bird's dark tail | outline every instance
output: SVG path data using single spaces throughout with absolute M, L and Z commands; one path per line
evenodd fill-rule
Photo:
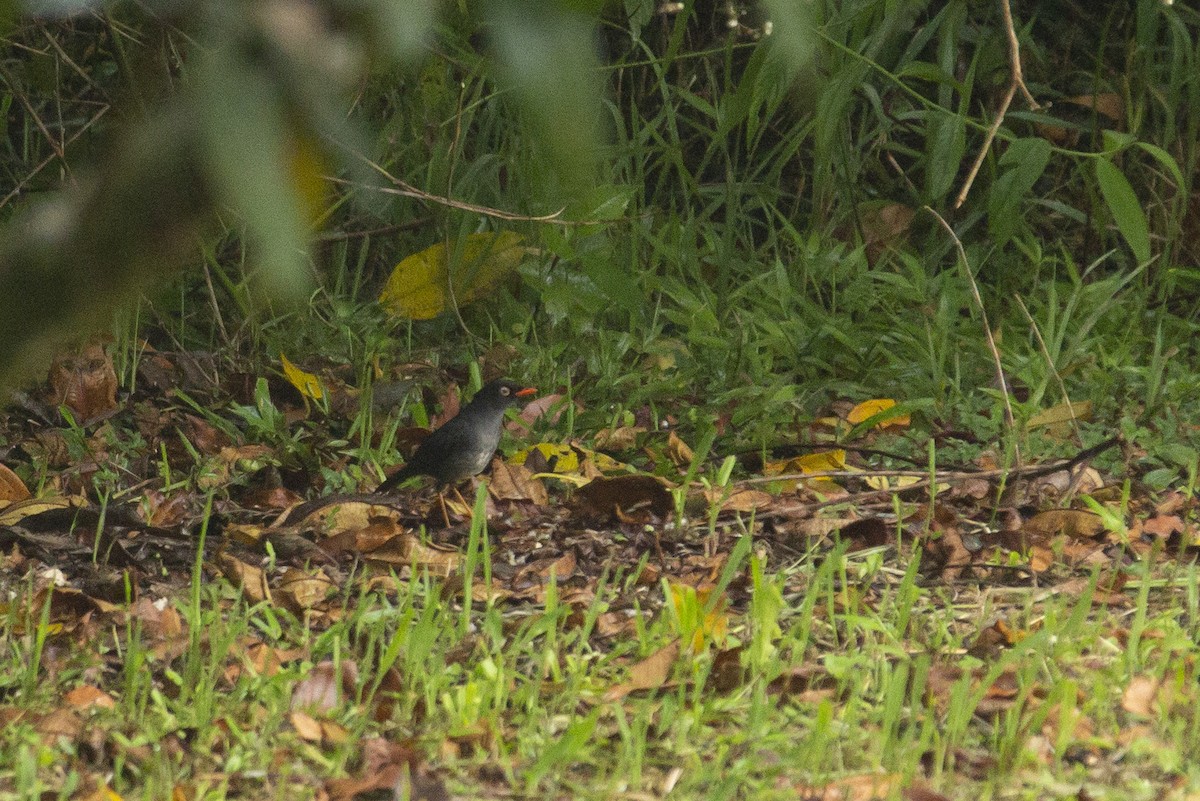
M 413 469 L 411 465 L 407 465 L 384 480 L 375 490 L 376 493 L 385 492 L 389 492 L 395 489 L 407 480 L 420 474 Z

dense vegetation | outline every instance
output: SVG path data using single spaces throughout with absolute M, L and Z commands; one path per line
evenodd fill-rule
M 1193 495 L 1200 461 L 1196 331 L 1200 309 L 1200 11 L 1184 2 L 1027 3 L 979 2 L 654 3 L 208 0 L 93 6 L 62 1 L 59 16 L 0 16 L 0 297 L 0 379 L 23 388 L 0 418 L 0 497 L 19 484 L 55 505 L 49 518 L 0 517 L 0 788 L 0 793 L 203 798 L 389 795 L 402 767 L 434 798 L 446 781 L 462 797 L 1156 798 L 1200 791 L 1194 669 L 1200 630 Z M 342 519 L 318 536 L 278 511 L 302 500 L 368 490 L 399 460 L 396 444 L 456 399 L 444 388 L 503 373 L 540 388 L 558 404 L 521 434 L 580 461 L 576 479 L 492 499 L 494 515 L 432 536 L 453 549 L 427 551 L 433 512 L 391 518 L 392 555 Z M 827 468 L 910 469 L 919 486 L 770 483 L 759 473 L 813 471 L 790 456 L 849 444 Z M 572 487 L 612 468 L 599 451 L 672 483 L 622 484 L 614 516 L 586 517 L 605 503 Z M 81 406 L 58 383 L 88 359 L 110 384 Z M 1050 496 L 1027 466 L 1074 456 L 1076 472 Z M 364 531 L 386 529 L 375 506 Z

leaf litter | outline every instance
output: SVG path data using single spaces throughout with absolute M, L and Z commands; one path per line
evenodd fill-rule
M 1045 644 L 1035 606 L 1047 598 L 1088 596 L 1094 610 L 1129 608 L 1150 581 L 1171 581 L 1175 560 L 1191 561 L 1198 545 L 1191 496 L 1180 491 L 1113 496 L 1092 462 L 1110 441 L 1057 462 L 1004 471 L 988 461 L 933 472 L 873 464 L 881 440 L 906 436 L 912 418 L 890 398 L 840 405 L 808 452 L 764 461 L 750 478 L 717 485 L 708 469 L 695 473 L 696 452 L 680 433 L 637 421 L 567 442 L 546 441 L 494 462 L 485 497 L 491 562 L 479 571 L 468 507 L 450 501 L 451 527 L 444 529 L 429 490 L 389 499 L 360 492 L 311 497 L 323 490 L 317 466 L 338 467 L 337 451 L 320 442 L 271 441 L 261 387 L 245 382 L 243 416 L 216 413 L 212 401 L 165 403 L 148 395 L 119 409 L 110 392 L 111 359 L 88 357 L 56 363 L 47 394 L 93 430 L 71 442 L 49 408 L 5 418 L 6 439 L 19 443 L 0 470 L 0 544 L 8 637 L 43 631 L 51 645 L 38 670 L 52 676 L 81 651 L 119 668 L 119 656 L 95 649 L 96 631 L 136 624 L 142 645 L 165 667 L 211 637 L 179 612 L 198 569 L 205 582 L 224 581 L 240 602 L 287 611 L 318 632 L 342 620 L 348 595 L 396 592 L 394 582 L 445 581 L 441 596 L 494 606 L 515 623 L 555 604 L 606 660 L 602 682 L 580 699 L 600 709 L 669 697 L 681 688 L 732 696 L 758 682 L 751 644 L 771 652 L 780 630 L 762 640 L 746 555 L 730 561 L 748 531 L 754 535 L 753 561 L 780 566 L 781 596 L 809 614 L 812 640 L 760 686 L 779 703 L 807 709 L 862 701 L 839 660 L 855 642 L 846 620 L 860 625 L 916 586 L 938 589 L 955 610 L 960 649 L 917 640 L 890 643 L 889 671 L 925 652 L 923 675 L 909 677 L 903 691 L 946 718 L 967 698 L 978 721 L 998 721 L 1011 714 L 1035 723 L 1023 742 L 1048 765 L 1062 759 L 1063 743 L 1083 754 L 1099 777 L 1118 774 L 1121 743 L 1148 735 L 1147 722 L 1195 703 L 1194 688 L 1153 671 L 1133 673 L 1110 710 L 1087 710 L 1084 697 L 1022 671 Z M 405 677 L 393 667 L 368 682 L 362 655 L 308 665 L 308 649 L 282 646 L 260 631 L 225 646 L 221 680 L 232 687 L 245 675 L 273 676 L 295 670 L 288 723 L 298 739 L 326 753 L 349 749 L 358 767 L 324 783 L 325 798 L 349 798 L 379 789 L 450 798 L 438 760 L 458 748 L 494 754 L 499 731 L 463 729 L 437 750 L 413 738 L 360 737 L 344 717 L 350 708 L 386 725 L 405 694 Z M 873 771 L 818 778 L 823 771 L 768 770 L 776 785 L 807 798 L 943 798 L 936 779 L 947 766 L 981 782 L 998 757 L 978 748 L 943 754 L 924 779 Z M 36 709 L 0 703 L 0 721 L 24 720 L 43 736 L 82 744 L 93 737 L 81 716 L 119 704 L 120 684 L 100 672 Z M 279 418 L 294 428 L 316 413 L 309 405 L 347 392 L 346 383 L 285 361 L 284 371 L 300 403 Z M 177 381 L 175 398 L 204 398 L 213 391 L 189 356 L 152 352 L 148 384 Z M 827 599 L 804 608 L 817 568 L 832 553 L 883 561 L 865 583 L 830 579 Z M 551 429 L 567 398 L 550 392 L 524 410 L 517 433 Z M 104 436 L 115 425 L 139 431 L 162 465 L 127 459 Z M 88 479 L 121 457 L 121 499 L 105 503 L 86 490 Z M 1170 633 L 1117 622 L 1109 637 L 1119 652 L 1133 638 L 1149 641 Z M 19 468 L 37 459 L 48 491 L 33 499 Z M 669 639 L 629 651 L 658 617 L 668 620 Z M 1043 415 L 1048 427 L 1091 413 L 1080 406 Z M 443 420 L 458 406 L 453 390 L 439 397 Z M 165 676 L 154 679 L 162 692 L 179 693 Z M 416 728 L 432 709 L 410 708 Z M 190 480 L 163 481 L 160 466 Z M 1156 609 L 1172 602 L 1144 595 Z M 54 436 L 71 455 L 55 455 Z

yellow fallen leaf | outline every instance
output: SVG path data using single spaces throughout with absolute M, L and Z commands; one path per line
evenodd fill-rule
M 324 396 L 324 391 L 320 379 L 313 374 L 303 371 L 293 363 L 281 352 L 280 357 L 282 367 L 285 377 L 300 393 L 303 397 L 315 400 L 321 400 Z
M 1047 426 L 1051 426 L 1069 422 L 1073 420 L 1084 421 L 1091 419 L 1092 415 L 1092 402 L 1088 400 L 1074 403 L 1061 403 L 1037 413 L 1030 418 L 1027 425 L 1029 429 Z
M 522 237 L 513 231 L 472 233 L 453 254 L 455 261 L 452 265 L 445 243 L 440 243 L 405 258 L 395 267 L 378 298 L 385 309 L 396 316 L 414 319 L 432 319 L 446 309 L 452 285 L 454 302 L 458 305 L 466 304 L 486 294 L 506 276 L 516 270 L 527 256 L 536 251 L 524 245 Z
M 763 463 L 763 475 L 770 476 L 799 473 L 808 474 L 847 470 L 844 450 L 837 449 L 804 455 L 785 460 Z M 838 486 L 832 479 L 825 477 L 805 480 L 804 485 L 814 490 L 824 492 L 833 492 Z M 786 492 L 796 488 L 799 483 L 793 480 L 783 483 Z
M 547 472 L 558 473 L 570 473 L 577 472 L 579 468 L 579 455 L 568 445 L 542 442 L 519 451 L 511 458 L 514 464 L 525 465 L 530 458 L 535 452 L 539 455 L 534 459 L 543 461 L 535 469 L 544 467 Z
M 856 405 L 847 415 L 847 421 L 854 425 L 857 425 L 896 406 L 896 401 L 893 399 L 883 398 L 866 400 Z M 909 425 L 911 421 L 910 417 L 907 413 L 897 412 L 896 414 L 884 416 L 876 423 L 876 427 L 880 429 L 891 427 L 904 427 Z
M 866 476 L 863 481 L 874 490 L 881 490 L 889 488 L 903 488 L 917 483 L 923 479 L 916 476 L 874 476 Z M 948 484 L 938 483 L 938 491 L 948 488 Z

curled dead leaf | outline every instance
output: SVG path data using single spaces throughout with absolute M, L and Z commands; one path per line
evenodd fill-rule
M 241 588 L 247 600 L 253 603 L 257 603 L 271 600 L 271 592 L 265 572 L 256 566 L 247 563 L 227 554 L 219 554 L 218 563 L 224 576 L 234 585 Z
M 0 464 L 0 504 L 6 504 L 10 502 L 24 500 L 31 497 L 31 494 L 20 478 L 7 466 Z
M 103 345 L 93 342 L 79 348 L 57 354 L 51 366 L 48 379 L 50 387 L 49 401 L 54 407 L 63 406 L 68 408 L 79 424 L 97 419 L 117 408 L 116 393 L 118 382 L 111 355 Z
M 617 701 L 635 691 L 660 688 L 670 676 L 672 667 L 680 653 L 680 642 L 676 640 L 659 649 L 637 663 L 631 669 L 627 681 L 612 686 L 603 697 L 604 702 Z
M 667 448 L 667 453 L 668 457 L 677 468 L 686 468 L 690 466 L 695 458 L 693 450 L 673 430 L 668 433 Z

